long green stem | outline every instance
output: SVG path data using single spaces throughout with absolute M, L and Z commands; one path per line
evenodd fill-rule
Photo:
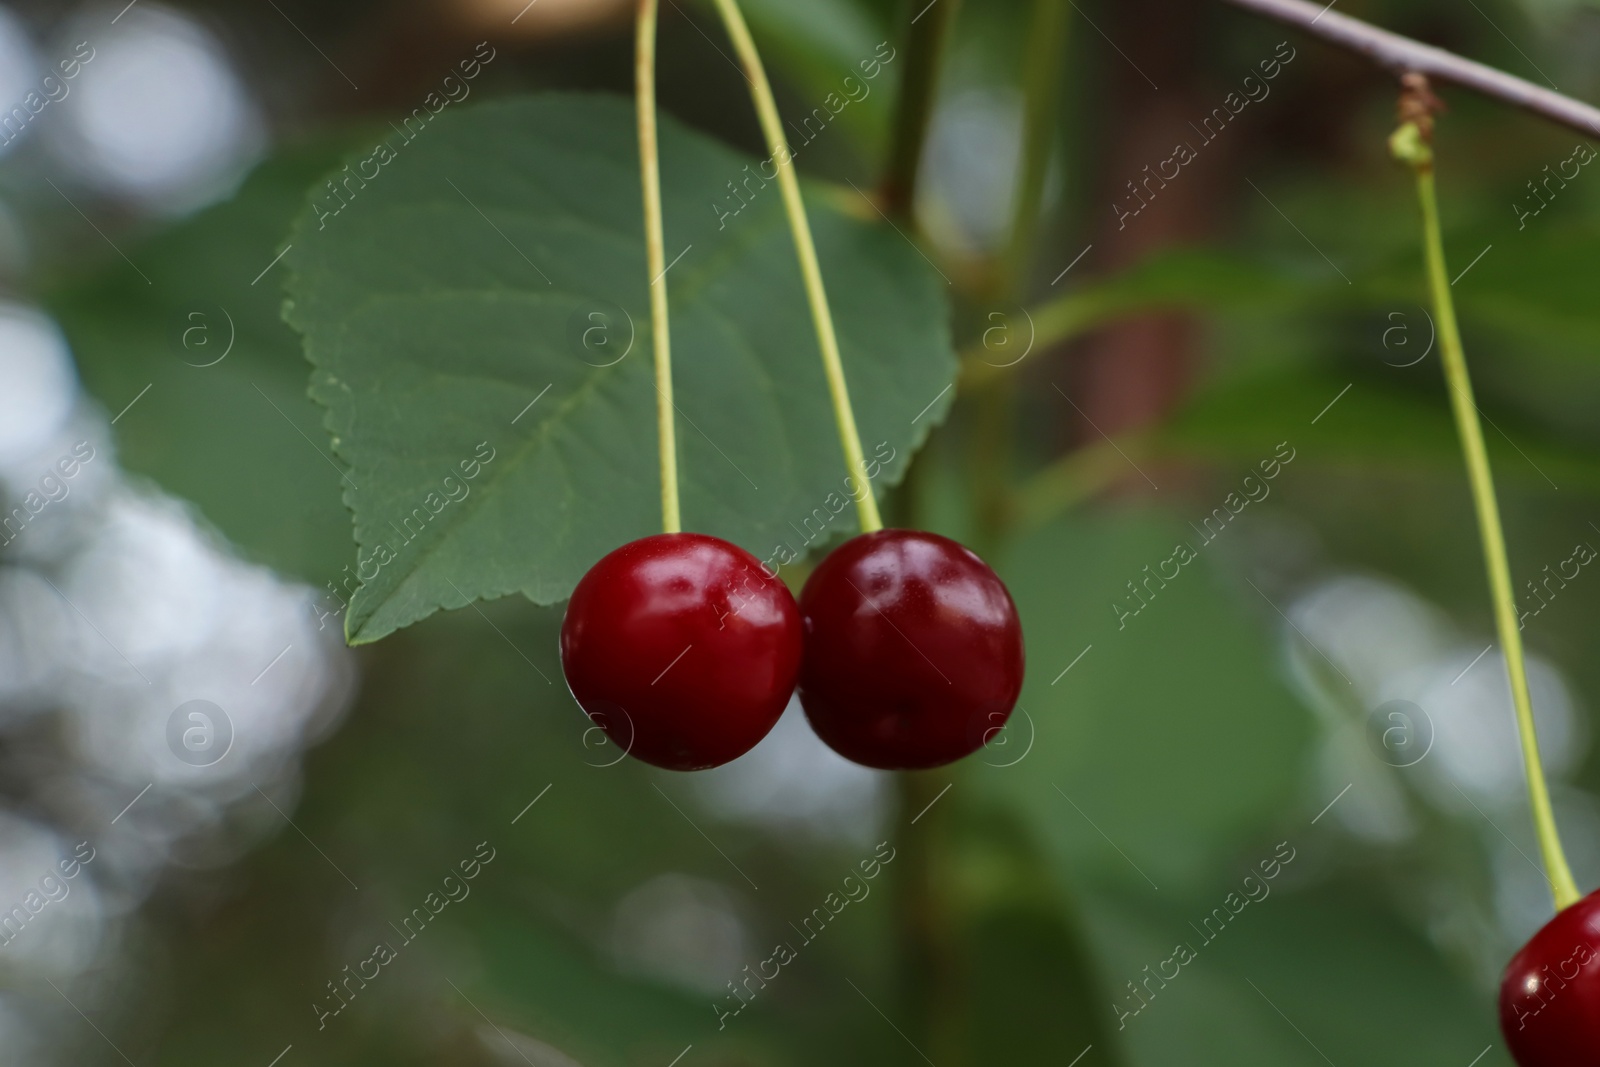
M 906 61 L 893 121 L 890 146 L 884 174 L 879 190 L 880 207 L 892 218 L 910 220 L 914 211 L 918 177 L 947 40 L 960 6 L 959 0 L 913 0 L 905 7 L 912 16 L 905 37 Z
M 777 170 L 777 178 L 799 258 L 799 263 L 818 340 L 843 451 L 851 477 L 860 481 L 856 496 L 858 517 L 862 532 L 873 532 L 884 527 L 867 473 L 866 462 L 847 389 L 838 343 L 812 235 L 790 152 L 786 142 L 772 90 L 753 40 L 735 0 L 716 0 L 716 5 L 744 69 L 765 138 Z
M 658 435 L 663 520 L 663 531 L 674 534 L 681 530 L 669 324 L 655 91 L 657 0 L 640 0 L 637 19 L 636 50 L 637 118 L 643 192 L 647 266 L 651 277 L 650 296 L 657 393 Z
M 1427 275 L 1437 321 L 1441 357 L 1474 500 L 1494 606 L 1497 629 L 1508 670 L 1524 761 L 1531 808 L 1549 884 L 1558 912 L 1581 898 L 1560 842 L 1539 751 L 1510 570 L 1492 476 L 1453 305 L 1441 238 L 1432 151 L 1414 123 L 1405 123 L 1390 140 L 1394 155 L 1415 170 L 1422 215 Z

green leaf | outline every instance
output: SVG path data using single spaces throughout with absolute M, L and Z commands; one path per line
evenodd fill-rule
M 1058 520 L 1019 541 L 1001 567 L 1027 632 L 1029 669 L 1023 693 L 1005 734 L 973 762 L 978 783 L 1022 814 L 1054 860 L 1058 877 L 1074 882 L 1088 876 L 1122 885 L 1174 887 L 1204 879 L 1217 861 L 1294 799 L 1312 733 L 1309 716 L 1275 675 L 1266 629 L 1249 615 L 1257 608 L 1270 616 L 1271 606 L 1240 599 L 1257 595 L 1220 582 L 1212 557 L 1227 546 L 1210 544 L 1193 528 L 1158 513 Z M 1158 575 L 1180 542 L 1194 546 L 1197 555 L 1165 583 Z M 1217 541 L 1242 536 L 1225 526 Z M 1271 443 L 1261 445 L 1261 458 L 1272 456 Z M 1247 511 L 1236 522 L 1254 521 Z
M 1227 250 L 1201 246 L 1179 246 L 1156 252 L 1130 268 L 1106 278 L 1093 279 L 1036 307 L 1029 315 L 1030 335 L 1035 345 L 1050 345 L 1127 316 L 1158 310 L 1181 310 L 1208 313 L 1272 314 L 1351 302 L 1352 296 L 1320 278 Z M 990 367 L 1005 366 L 980 356 Z
M 303 203 L 306 184 L 329 167 L 349 139 L 341 137 L 338 148 L 325 144 L 295 149 L 256 168 L 235 197 L 126 250 L 150 283 L 118 257 L 89 275 L 64 280 L 45 292 L 44 302 L 66 332 L 87 388 L 112 415 L 127 409 L 115 426 L 120 462 L 129 469 L 150 476 L 167 490 L 193 502 L 232 542 L 260 561 L 319 583 L 333 577 L 349 556 L 349 523 L 329 479 L 336 477 L 317 427 L 317 409 L 304 392 L 306 365 L 295 336 L 280 320 L 282 263 L 266 270 L 283 247 L 283 234 Z
M 1154 434 L 1154 448 L 1187 457 L 1253 463 L 1265 439 L 1292 435 L 1307 464 L 1415 472 L 1435 477 L 1442 469 L 1455 479 L 1462 463 L 1457 435 L 1435 358 L 1390 371 L 1387 379 L 1372 376 L 1342 376 L 1298 366 L 1221 382 L 1199 395 L 1173 420 Z M 1600 489 L 1600 473 L 1590 453 L 1523 428 L 1509 415 L 1488 416 L 1485 432 L 1497 479 L 1539 487 L 1574 486 Z
M 1342 294 L 1322 277 L 1284 268 L 1258 257 L 1248 257 L 1224 250 L 1200 246 L 1169 248 L 1142 261 L 1131 268 L 1085 290 L 1085 295 L 1094 294 L 1108 313 L 1140 312 L 1162 307 L 1187 308 L 1212 312 L 1242 310 L 1274 311 L 1301 307 Z
M 1453 970 L 1437 951 L 1391 911 L 1365 898 L 1361 886 L 1346 882 L 1298 892 L 1291 886 L 1296 866 L 1317 863 L 1314 852 L 1326 845 L 1299 836 L 1289 844 L 1297 858 L 1271 882 L 1254 879 L 1247 899 L 1242 877 L 1179 900 L 1169 892 L 1127 890 L 1088 894 L 1082 902 L 1086 927 L 1098 957 L 1107 1001 L 1102 1009 L 1132 1067 L 1180 1063 L 1194 1067 L 1230 1067 L 1243 1063 L 1270 1063 L 1287 1067 L 1325 1067 L 1326 1063 L 1400 1067 L 1439 1061 L 1502 1067 L 1510 1062 L 1496 1042 L 1492 1009 Z M 1175 947 L 1187 944 L 1194 957 L 1176 968 Z M 1249 862 L 1272 859 L 1273 847 L 1265 846 Z M 1131 982 L 1145 993 L 1143 1003 L 1127 985 Z M 1158 973 L 1174 974 L 1164 985 Z
M 949 860 L 935 860 L 930 876 L 939 889 L 954 944 L 947 951 L 962 972 L 944 979 L 965 993 L 962 1003 L 936 1006 L 946 1043 L 933 1057 L 943 1063 L 945 1049 L 960 1050 L 957 1062 L 1018 1064 L 1054 1062 L 1065 1050 L 1067 1061 L 1087 1044 L 1108 1048 L 1114 1021 L 1106 1016 L 1097 964 L 1077 926 L 1074 906 L 1064 906 L 1058 881 L 1018 812 L 965 805 L 959 799 L 938 816 L 943 822 L 922 821 L 917 830 L 940 842 L 935 848 Z M 1117 1060 L 1107 1056 L 1097 1062 L 1115 1067 Z M 953 834 L 942 828 L 954 823 Z M 939 839 L 948 832 L 949 844 Z
M 607 97 L 541 96 L 446 113 L 406 141 L 391 136 L 392 160 L 339 172 L 345 199 L 316 191 L 292 238 L 289 322 L 303 333 L 336 453 L 350 465 L 344 498 L 355 514 L 360 578 L 345 624 L 352 642 L 371 642 L 442 607 L 519 592 L 542 604 L 560 601 L 600 554 L 660 528 L 654 388 L 633 106 Z M 735 152 L 668 120 L 661 133 L 682 496 L 686 527 L 723 536 L 777 563 L 855 525 L 841 452 L 779 191 Z M 913 451 L 949 404 L 954 370 L 943 285 L 900 234 L 847 217 L 820 194 L 808 203 L 866 451 L 883 461 L 878 487 L 898 481 Z M 750 203 L 732 215 L 728 182 L 748 177 Z
M 1463 316 L 1498 326 L 1517 336 L 1593 345 L 1600 337 L 1600 302 L 1595 301 L 1596 242 L 1600 237 L 1595 224 L 1576 223 L 1517 232 L 1509 239 L 1494 240 L 1490 232 L 1482 258 L 1472 263 L 1472 244 L 1466 237 L 1456 241 L 1451 264 L 1460 279 L 1459 305 Z

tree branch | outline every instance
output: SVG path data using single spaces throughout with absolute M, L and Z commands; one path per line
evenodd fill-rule
M 1600 109 L 1493 68 L 1330 10 L 1332 6 L 1303 0 L 1225 0 L 1263 16 L 1296 26 L 1336 45 L 1356 52 L 1398 75 L 1415 72 L 1466 87 L 1590 135 L 1600 136 Z
M 890 218 L 910 220 L 913 215 L 919 170 L 944 52 L 959 6 L 959 0 L 939 0 L 925 5 L 919 0 L 912 0 L 907 10 L 920 10 L 910 21 L 905 42 L 907 58 L 895 111 L 886 170 L 879 189 L 880 206 Z

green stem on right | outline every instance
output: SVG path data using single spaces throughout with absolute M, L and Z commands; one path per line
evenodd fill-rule
M 1473 495 L 1493 601 L 1498 634 L 1508 669 L 1525 767 L 1530 803 L 1547 877 L 1557 912 L 1581 899 L 1560 841 L 1539 751 L 1509 564 L 1494 485 L 1455 313 L 1444 257 L 1437 203 L 1432 150 L 1415 123 L 1407 122 L 1389 139 L 1392 153 L 1415 171 L 1423 222 L 1427 274 L 1438 325 L 1441 358 Z
M 736 0 L 714 0 L 743 67 L 772 159 L 793 238 L 818 340 L 843 452 L 851 478 L 859 482 L 859 491 L 854 493 L 861 531 L 866 534 L 884 528 L 870 480 L 842 366 L 838 342 L 813 239 L 794 166 L 772 90 L 759 55 Z

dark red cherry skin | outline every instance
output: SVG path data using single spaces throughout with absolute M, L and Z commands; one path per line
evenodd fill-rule
M 1508 964 L 1500 988 L 1500 1024 L 1510 1050 L 1519 1067 L 1600 1067 L 1600 892 L 1595 892 L 1560 912 L 1525 945 Z
M 805 584 L 799 604 L 807 635 L 798 691 L 807 717 L 818 736 L 838 753 L 858 763 L 880 769 L 921 769 L 953 762 L 979 749 L 1006 723 L 1020 692 L 1024 673 L 1024 644 L 1017 611 L 1003 583 L 976 554 L 955 541 L 931 533 L 891 529 L 857 536 L 827 555 Z
M 605 556 L 578 582 L 565 613 L 560 639 L 562 666 L 573 697 L 608 737 L 630 755 L 662 768 L 687 771 L 715 767 L 735 759 L 755 746 L 774 727 L 793 691 L 802 651 L 801 625 L 795 601 L 786 586 L 749 553 L 728 542 L 701 533 L 659 534 L 631 542 Z

